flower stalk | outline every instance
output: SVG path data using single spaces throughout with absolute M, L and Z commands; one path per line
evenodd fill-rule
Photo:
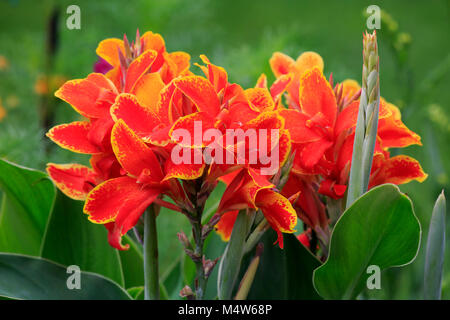
M 362 84 L 358 116 L 355 133 L 353 150 L 346 207 L 348 207 L 360 196 L 367 191 L 368 187 L 371 169 L 377 134 L 380 99 L 379 74 L 379 60 L 376 35 L 375 31 L 371 34 L 365 33 L 363 39 L 363 61 Z
M 158 253 L 157 233 L 156 224 L 156 216 L 155 207 L 151 205 L 144 214 L 144 245 L 143 249 L 144 255 L 144 275 L 145 285 L 144 296 L 145 300 L 159 300 L 159 276 Z

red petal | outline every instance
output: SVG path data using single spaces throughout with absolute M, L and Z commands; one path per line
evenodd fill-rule
M 272 111 L 275 107 L 274 101 L 273 101 L 272 97 L 269 92 L 266 88 L 251 88 L 244 91 L 254 110 L 255 110 L 259 112 Z
M 238 210 L 233 210 L 235 211 L 230 211 L 223 214 L 220 219 L 215 228 L 216 232 L 218 233 L 223 241 L 228 241 L 230 238 L 237 216 L 239 212 Z
M 306 144 L 300 153 L 300 159 L 302 164 L 306 169 L 311 168 L 318 163 L 321 158 L 322 158 L 324 154 L 333 144 L 330 140 L 322 139 L 321 140 L 309 143 Z
M 159 162 L 153 152 L 121 119 L 114 126 L 111 135 L 111 141 L 113 149 L 117 159 L 125 170 L 136 177 L 140 177 L 144 173 L 154 182 L 160 182 L 163 176 Z
M 128 248 L 120 245 L 120 236 L 125 234 L 137 221 L 139 217 L 143 212 L 154 200 L 159 194 L 159 190 L 150 188 L 143 188 L 141 184 L 136 183 L 135 179 L 128 177 L 121 177 L 109 180 L 99 185 L 90 192 L 87 198 L 84 208 L 84 212 L 89 215 L 89 220 L 95 223 L 103 224 L 113 222 L 115 236 L 109 236 L 109 240 L 116 239 L 110 244 L 119 249 L 124 249 Z
M 428 176 L 423 170 L 420 164 L 417 160 L 405 155 L 400 155 L 388 159 L 383 163 L 381 168 L 379 172 L 371 176 L 370 187 L 385 183 L 404 184 L 414 180 L 421 182 L 423 182 Z
M 152 109 L 141 105 L 135 95 L 127 94 L 120 94 L 117 98 L 115 104 L 111 108 L 111 115 L 115 121 L 122 119 L 135 133 L 141 137 L 148 137 L 153 131 L 153 130 L 161 124 L 160 120 Z
M 74 152 L 88 154 L 94 154 L 102 152 L 97 146 L 90 142 L 88 135 L 92 127 L 91 123 L 82 121 L 77 121 L 68 124 L 64 124 L 56 126 L 49 130 L 50 131 L 46 134 L 50 139 L 63 148 L 70 150 Z
M 165 170 L 164 170 L 166 174 L 163 180 L 168 180 L 173 178 L 185 180 L 193 180 L 198 178 L 202 176 L 205 168 L 205 164 L 203 162 L 203 158 L 201 164 L 187 164 L 183 163 L 177 164 L 174 163 L 170 157 L 165 163 Z
M 407 128 L 407 127 L 401 120 L 401 114 L 398 108 L 388 102 L 386 105 L 391 112 L 390 116 L 383 119 L 380 119 L 378 129 L 378 135 L 381 139 L 383 148 L 397 148 L 404 147 L 415 144 L 422 145 L 420 136 L 414 132 Z
M 86 79 L 72 80 L 67 82 L 55 92 L 55 96 L 70 104 L 77 112 L 86 117 L 91 118 L 101 118 L 109 116 L 109 108 L 114 101 L 116 93 L 106 88 L 98 86 L 98 77 L 104 77 L 99 75 L 93 76 L 92 75 Z M 93 82 L 88 80 L 90 77 L 91 79 L 96 78 Z M 105 77 L 104 81 L 108 81 Z
M 318 68 L 313 68 L 305 73 L 302 77 L 300 81 L 299 98 L 300 96 L 300 105 L 303 112 L 311 116 L 314 116 L 319 113 L 323 114 L 331 127 L 335 124 L 337 109 L 336 99 L 334 95 L 334 92 L 330 85 Z
M 203 133 L 207 130 L 214 127 L 215 120 L 208 115 L 207 113 L 203 112 L 197 112 L 192 114 L 179 118 L 173 125 L 169 132 L 169 136 L 173 139 L 172 140 L 183 146 L 188 147 L 200 147 L 205 146 L 203 140 Z M 175 134 L 182 133 L 186 133 L 186 137 L 183 135 L 186 139 L 182 139 Z M 198 137 L 198 141 L 194 140 Z M 187 139 L 189 141 L 184 141 Z
M 256 198 L 256 205 L 260 208 L 268 222 L 278 235 L 278 241 L 280 248 L 283 248 L 283 238 L 281 233 L 291 233 L 295 232 L 294 228 L 297 223 L 297 214 L 288 199 L 273 190 L 267 189 L 263 189 L 258 192 Z
M 256 83 L 255 88 L 266 88 L 266 90 L 268 86 L 267 85 L 267 77 L 264 73 L 262 74 L 261 74 Z
M 279 52 L 275 52 L 272 56 L 269 62 L 271 67 L 274 74 L 277 78 L 282 75 L 290 73 L 293 70 L 295 62 L 292 58 L 284 54 Z
M 306 124 L 310 117 L 296 110 L 292 109 L 283 109 L 279 111 L 281 115 L 285 121 L 285 128 L 289 131 L 291 138 L 292 142 L 297 143 L 303 143 L 315 141 L 320 140 L 322 136 L 315 131 L 309 128 Z
M 174 85 L 189 98 L 197 107 L 199 112 L 205 112 L 212 117 L 216 116 L 220 110 L 220 102 L 214 89 L 214 88 L 208 80 L 202 77 L 198 76 L 189 76 L 174 80 Z
M 292 82 L 293 78 L 293 74 L 288 74 L 286 75 L 282 75 L 278 78 L 275 81 L 272 85 L 270 89 L 271 97 L 272 95 L 273 100 L 277 102 L 281 97 L 281 96 L 287 89 L 290 83 Z
M 48 163 L 46 169 L 48 174 L 58 188 L 67 196 L 75 200 L 85 200 L 87 195 L 97 183 L 96 174 L 92 169 L 82 165 L 76 164 L 58 164 Z
M 210 63 L 209 59 L 204 55 L 200 55 L 201 60 L 202 58 L 203 63 L 207 64 L 208 68 L 208 72 L 207 76 L 209 80 L 213 86 L 216 92 L 219 92 L 227 86 L 228 82 L 228 77 L 227 73 L 224 68 L 215 65 Z
M 124 91 L 127 92 L 132 92 L 135 86 L 138 81 L 150 68 L 154 62 L 157 56 L 157 52 L 153 50 L 147 50 L 142 54 L 135 59 L 129 66 L 126 75 L 126 79 Z

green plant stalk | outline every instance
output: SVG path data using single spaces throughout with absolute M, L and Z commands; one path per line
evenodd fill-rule
M 207 279 L 204 268 L 203 263 L 203 254 L 204 240 L 202 236 L 202 225 L 201 221 L 203 209 L 203 207 L 197 209 L 197 215 L 191 223 L 192 223 L 193 238 L 195 243 L 194 248 L 194 255 L 198 257 L 198 259 L 193 261 L 195 264 L 196 269 L 195 286 L 195 294 L 196 300 L 202 300 L 206 289 Z
M 347 198 L 346 206 L 347 208 L 359 197 L 367 191 L 369 182 L 376 139 L 377 135 L 380 98 L 379 75 L 379 62 L 376 33 L 371 34 L 365 33 L 363 41 L 363 61 L 362 84 L 359 109 L 355 134 Z
M 143 248 L 144 258 L 144 281 L 145 287 L 144 296 L 145 300 L 159 300 L 159 277 L 158 254 L 156 219 L 156 214 L 154 206 L 151 205 L 144 214 L 144 244 Z
M 218 298 L 221 300 L 227 300 L 231 299 L 236 281 L 239 273 L 243 255 L 244 255 L 244 246 L 251 224 L 252 218 L 245 210 L 241 210 L 238 214 L 231 236 L 223 255 L 219 265 L 218 276 Z
M 439 196 L 434 206 L 430 223 L 427 241 L 425 262 L 424 279 L 424 299 L 431 300 L 441 300 L 443 267 L 445 255 L 445 231 L 446 225 L 445 221 L 446 209 L 446 201 L 443 191 Z

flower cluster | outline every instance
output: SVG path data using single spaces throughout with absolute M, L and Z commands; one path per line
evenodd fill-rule
M 227 72 L 222 68 L 211 63 L 206 56 L 201 56 L 204 65 L 198 65 L 204 76 L 196 75 L 190 69 L 190 56 L 184 52 L 167 52 L 163 37 L 148 31 L 130 44 L 127 39 L 106 39 L 99 43 L 96 52 L 100 60 L 95 66 L 96 71 L 85 78 L 66 82 L 54 95 L 70 104 L 85 119 L 52 128 L 46 135 L 60 146 L 74 152 L 90 154 L 90 167 L 77 164 L 48 164 L 47 172 L 59 189 L 71 198 L 85 201 L 84 211 L 92 222 L 106 225 L 109 243 L 117 249 L 127 249 L 120 239 L 136 225 L 147 206 L 166 207 L 184 214 L 192 221 L 198 221 L 208 197 L 219 181 L 223 181 L 227 186 L 215 215 L 196 238 L 205 237 L 214 227 L 226 241 L 230 236 L 239 210 L 260 211 L 270 227 L 277 232 L 279 246 L 283 247 L 283 233 L 294 233 L 298 218 L 323 238 L 327 238 L 329 218 L 324 199 L 338 200 L 345 197 L 351 162 L 360 88 L 356 81 L 348 80 L 335 85 L 331 76 L 328 81 L 323 74 L 323 60 L 317 53 L 305 52 L 295 61 L 282 53 L 275 53 L 270 61 L 276 79 L 269 89 L 266 77 L 262 74 L 254 88 L 244 89 L 238 84 L 229 82 Z M 380 104 L 379 127 L 370 183 L 370 187 L 388 182 L 399 184 L 413 180 L 424 181 L 426 175 L 416 160 L 406 156 L 390 156 L 388 148 L 399 148 L 420 143 L 420 137 L 403 125 L 398 108 L 382 99 Z

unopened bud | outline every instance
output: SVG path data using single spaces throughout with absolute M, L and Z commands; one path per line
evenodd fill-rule
M 177 237 L 184 247 L 188 249 L 191 248 L 191 244 L 185 233 L 182 231 L 178 233 L 177 232 Z
M 187 285 L 181 290 L 180 291 L 179 295 L 183 298 L 187 298 L 189 300 L 193 300 L 194 298 L 194 294 L 191 288 Z

